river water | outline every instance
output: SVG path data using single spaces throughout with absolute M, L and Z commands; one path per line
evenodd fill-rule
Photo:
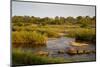
M 66 53 L 63 53 L 59 54 L 58 51 L 60 50 L 67 51 L 67 48 L 72 47 L 74 47 L 70 45 L 70 42 L 74 42 L 76 40 L 74 38 L 62 37 L 58 38 L 49 38 L 47 42 L 47 45 L 44 47 L 40 47 L 32 49 L 34 48 L 30 49 L 27 50 L 32 50 L 34 52 L 41 51 L 45 51 L 49 52 L 49 57 L 55 57 L 53 58 L 58 57 L 68 59 L 68 58 L 79 59 L 87 59 L 94 60 L 96 57 L 95 53 L 93 54 L 86 54 L 78 55 L 74 55 L 72 56 Z M 90 50 L 96 50 L 95 45 L 91 44 L 89 44 L 89 45 L 83 48 L 79 48 L 81 49 Z
M 70 45 L 70 42 L 74 42 L 76 40 L 74 38 L 60 37 L 62 38 L 53 39 L 49 39 L 47 42 L 47 48 L 50 53 L 51 54 L 48 56 L 55 57 L 70 58 L 83 58 L 87 59 L 85 58 L 90 59 L 95 59 L 95 54 L 89 54 L 77 55 L 71 56 L 66 53 L 62 54 L 58 54 L 59 49 L 60 50 L 67 51 L 67 48 L 72 47 L 74 47 Z M 87 46 L 79 49 L 91 50 L 95 50 L 95 46 L 91 44 L 90 44 Z

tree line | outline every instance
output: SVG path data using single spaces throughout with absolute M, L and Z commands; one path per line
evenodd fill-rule
M 50 24 L 55 25 L 68 24 L 82 24 L 84 26 L 90 24 L 91 25 L 95 25 L 96 21 L 96 17 L 94 15 L 93 17 L 87 16 L 78 16 L 75 18 L 70 16 L 68 17 L 61 17 L 57 16 L 53 18 L 47 17 L 42 18 L 33 16 L 13 16 L 12 19 L 12 23 L 20 23 L 18 24 L 23 23 L 27 23 L 38 24 L 43 25 Z

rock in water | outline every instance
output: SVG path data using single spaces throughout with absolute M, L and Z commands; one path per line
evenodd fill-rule
M 37 55 L 42 56 L 48 56 L 49 54 L 49 52 L 44 51 L 41 51 L 37 52 Z
M 84 43 L 72 42 L 69 43 L 73 46 L 75 46 L 79 47 L 83 46 L 87 46 L 89 44 Z

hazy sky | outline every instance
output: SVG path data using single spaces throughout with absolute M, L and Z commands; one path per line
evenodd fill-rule
M 27 15 L 28 16 L 44 17 L 50 17 L 61 16 L 65 17 L 72 16 L 74 17 L 79 16 L 95 16 L 95 7 L 93 6 L 86 6 L 72 5 L 68 5 L 54 4 L 39 3 L 25 2 L 12 2 L 12 16 L 16 15 L 21 16 Z

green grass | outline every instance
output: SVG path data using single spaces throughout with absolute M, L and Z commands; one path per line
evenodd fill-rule
M 38 45 L 38 46 L 41 45 L 45 45 L 45 43 L 47 40 L 47 38 L 57 38 L 62 36 L 58 33 L 63 33 L 68 34 L 65 36 L 69 37 L 73 37 L 77 40 L 75 41 L 83 41 L 95 43 L 96 41 L 96 37 L 95 28 L 82 28 L 78 27 L 81 25 L 76 25 L 76 28 L 75 25 L 47 25 L 43 26 L 33 25 L 29 25 L 27 26 L 13 26 L 12 39 L 13 41 L 11 42 L 16 43 L 21 43 L 20 47 L 22 45 L 23 47 L 22 43 L 23 44 L 25 45 L 23 46 L 30 47 Z M 31 43 L 32 44 L 28 46 L 27 43 Z
M 40 44 L 42 44 L 45 40 L 46 42 L 45 37 L 51 38 L 55 38 L 60 37 L 60 34 L 58 33 L 65 33 L 66 34 L 67 33 L 66 37 L 67 36 L 68 37 L 72 37 L 76 38 L 77 42 L 79 40 L 80 41 L 84 41 L 91 42 L 95 43 L 96 39 L 95 28 L 94 29 L 92 28 L 82 28 L 78 27 L 81 25 L 76 25 L 76 28 L 75 25 L 47 25 L 43 26 L 33 25 L 30 25 L 26 26 L 13 26 L 13 32 L 12 37 L 13 35 L 13 40 L 14 44 L 15 42 L 19 43 L 17 42 L 24 43 L 31 43 L 32 41 L 33 44 L 37 44 L 35 42 L 36 42 Z M 32 33 L 35 31 L 36 31 L 36 33 Z M 35 41 L 34 43 L 34 39 Z
M 59 34 L 57 33 L 62 32 L 65 30 L 61 28 L 62 29 L 58 28 L 53 27 L 53 28 L 50 26 L 51 27 L 47 26 L 49 27 L 45 26 L 13 26 L 12 30 L 15 31 L 19 31 L 17 32 L 24 31 L 31 32 L 36 31 L 41 34 L 44 34 L 48 37 L 59 37 Z
M 77 39 L 75 40 L 84 41 L 91 42 L 95 43 L 96 39 L 96 36 L 95 29 L 82 28 L 77 28 L 75 29 L 71 29 L 69 30 L 67 36 L 69 37 L 73 37 Z
M 57 31 L 50 29 L 45 29 L 44 31 L 40 31 L 48 37 L 51 38 L 53 37 L 54 38 L 60 37 L 60 36 Z
M 44 56 L 46 57 L 42 56 L 34 55 L 34 53 L 30 52 L 26 51 L 28 52 L 25 51 L 25 52 L 20 49 L 16 49 L 18 50 L 14 49 L 12 53 L 12 57 L 13 61 L 12 60 L 14 66 L 15 65 L 24 65 L 37 64 L 45 64 L 58 63 L 64 63 L 66 61 L 62 58 L 52 58 L 48 57 Z
M 56 57 L 56 58 L 46 56 L 42 56 L 36 55 L 32 52 L 27 50 L 28 51 L 24 51 L 21 49 L 17 49 L 13 48 L 12 57 L 12 61 L 13 65 L 32 65 L 30 64 L 34 65 L 45 64 L 50 64 L 63 63 L 76 62 L 80 62 L 89 61 L 93 61 L 97 60 L 95 58 L 89 59 L 91 58 L 66 58 L 66 59 L 62 57 L 63 58 L 58 57 L 60 58 Z
M 13 42 L 14 46 L 23 47 L 30 47 L 41 46 L 46 45 L 46 41 L 47 39 L 45 35 L 41 35 L 41 34 L 34 31 L 34 32 L 21 31 L 19 32 L 15 31 L 17 32 L 12 32 L 12 44 Z M 28 45 L 27 46 L 27 44 L 28 44 Z

